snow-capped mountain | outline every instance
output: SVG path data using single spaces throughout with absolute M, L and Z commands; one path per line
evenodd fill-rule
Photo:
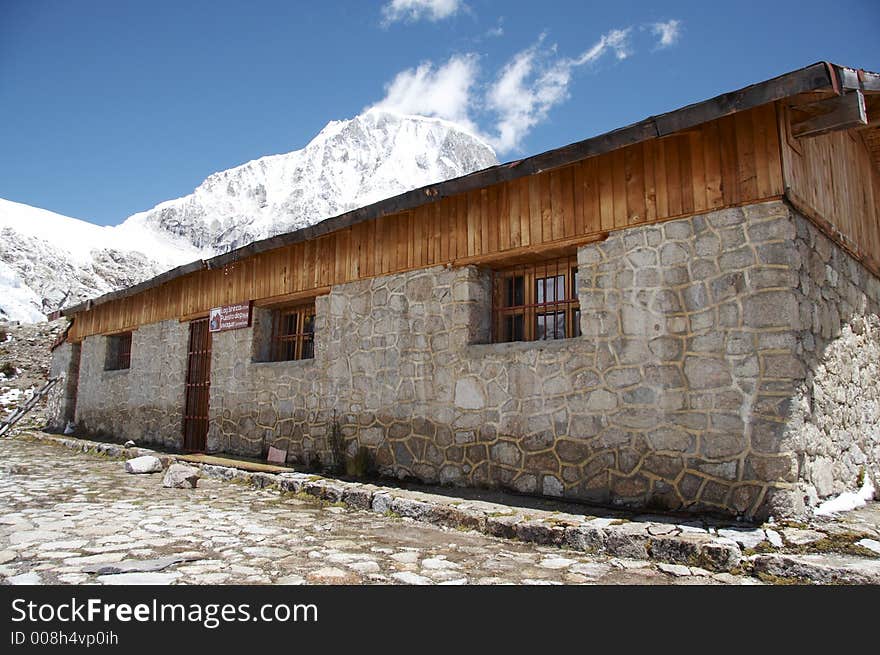
M 0 319 L 30 322 L 44 320 L 44 314 L 69 304 L 139 282 L 186 261 L 193 261 L 204 254 L 183 239 L 172 239 L 134 224 L 111 227 L 104 227 L 23 204 L 0 199 Z
M 150 210 L 133 215 L 123 224 L 142 226 L 155 231 L 184 238 L 196 247 L 221 252 L 244 245 L 255 240 L 294 230 L 345 212 L 421 186 L 455 177 L 497 164 L 494 150 L 453 124 L 437 119 L 401 115 L 381 110 L 371 110 L 351 120 L 331 122 L 303 149 L 285 154 L 264 157 L 210 176 L 191 195 L 162 203 Z
M 330 122 L 303 150 L 268 156 L 210 176 L 190 195 L 160 204 L 150 210 L 135 214 L 116 227 L 103 227 L 0 198 L 0 318 L 30 322 L 43 319 L 43 313 L 144 280 L 172 267 L 229 250 L 258 239 L 290 231 L 403 192 L 497 164 L 492 148 L 453 124 L 437 119 L 402 115 L 380 110 L 371 110 L 351 120 Z

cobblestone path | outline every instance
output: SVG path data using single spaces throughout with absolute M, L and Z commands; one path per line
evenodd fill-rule
M 336 506 L 204 478 L 194 490 L 164 489 L 159 475 L 126 475 L 123 462 L 38 443 L 0 439 L 0 580 L 6 583 L 193 584 L 373 584 L 502 584 L 588 583 L 611 584 L 691 584 L 754 583 L 754 579 L 694 570 L 691 574 L 670 575 L 649 562 L 597 558 L 566 550 L 520 543 Z M 108 574 L 107 567 L 115 566 L 127 571 Z

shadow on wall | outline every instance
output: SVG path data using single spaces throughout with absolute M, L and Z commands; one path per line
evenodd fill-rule
M 870 477 L 876 489 L 880 489 L 880 316 L 880 281 L 803 218 L 797 217 L 799 270 L 799 283 L 801 320 L 806 329 L 799 335 L 804 364 L 803 382 L 790 400 L 789 419 L 780 441 L 780 450 L 797 454 L 797 488 L 791 499 L 791 513 L 801 512 L 801 504 L 816 505 L 820 499 L 857 489 L 866 475 Z

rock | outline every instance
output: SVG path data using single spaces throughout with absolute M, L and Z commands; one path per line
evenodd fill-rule
M 567 568 L 576 563 L 576 561 L 574 560 L 562 557 L 549 557 L 542 560 L 537 565 L 552 570 L 557 570 Z
M 405 497 L 396 497 L 392 500 L 391 507 L 391 511 L 402 517 L 408 517 L 418 521 L 424 521 L 426 516 L 431 508 L 431 504 L 427 502 Z
M 704 567 L 714 571 L 728 571 L 736 567 L 741 561 L 742 553 L 738 545 L 730 539 L 720 538 L 704 545 L 701 547 L 700 562 Z
M 821 540 L 827 536 L 823 533 L 815 530 L 792 528 L 786 528 L 781 531 L 785 540 L 794 545 L 806 545 Z
M 131 448 L 136 446 L 136 443 L 132 440 L 127 440 L 124 444 L 125 449 L 126 448 Z
M 8 538 L 9 544 L 19 544 L 42 543 L 49 541 L 57 541 L 64 537 L 64 533 L 48 530 L 37 529 L 39 530 L 26 530 L 13 532 Z
M 161 460 L 157 457 L 147 455 L 130 459 L 125 462 L 125 469 L 127 473 L 138 474 L 161 472 L 163 468 Z
M 373 493 L 371 508 L 373 512 L 384 514 L 391 511 L 391 507 L 394 497 L 389 493 L 383 492 Z
M 582 575 L 589 579 L 598 579 L 605 575 L 609 572 L 611 567 L 608 564 L 595 562 L 583 562 L 581 563 L 577 563 L 569 567 L 568 571 L 573 574 Z
M 97 580 L 102 584 L 109 585 L 168 585 L 175 581 L 181 574 L 175 572 L 166 573 L 132 572 L 133 573 L 127 573 L 98 576 Z
M 486 522 L 486 527 L 489 534 L 493 536 L 504 538 L 512 538 L 516 537 L 516 530 L 517 524 L 523 520 L 522 516 L 514 514 L 509 515 L 496 515 L 498 516 L 488 515 Z
M 424 559 L 421 564 L 424 569 L 433 570 L 447 570 L 460 568 L 460 565 L 447 560 L 442 555 L 437 557 Z
M 711 541 L 709 535 L 702 533 L 684 533 L 677 535 L 652 537 L 650 543 L 650 552 L 652 559 L 673 564 L 685 564 L 699 560 L 701 553 L 702 546 Z
M 827 554 L 819 555 L 793 555 L 766 554 L 753 556 L 752 561 L 755 572 L 788 578 L 805 579 L 820 583 L 869 584 L 875 585 L 880 584 L 880 561 L 869 559 Z
M 354 584 L 360 582 L 360 578 L 357 574 L 333 567 L 324 567 L 308 573 L 307 578 L 311 583 L 324 584 Z
M 515 529 L 516 537 L 522 541 L 544 545 L 561 545 L 565 537 L 565 530 L 566 526 L 545 521 L 539 520 L 533 520 L 523 521 L 516 524 Z
M 361 561 L 348 564 L 348 567 L 362 574 L 374 574 L 380 572 L 380 566 L 374 561 Z
M 718 535 L 732 540 L 738 543 L 742 548 L 754 548 L 759 544 L 766 540 L 767 538 L 763 530 L 759 529 L 718 529 Z
M 647 532 L 646 526 L 635 522 L 619 525 L 609 526 L 605 531 L 606 535 L 605 544 L 607 553 L 616 557 L 629 558 L 639 560 L 645 560 L 649 557 L 647 548 L 650 537 Z
M 305 580 L 302 576 L 296 575 L 289 575 L 281 578 L 276 579 L 274 584 L 281 585 L 301 585 L 305 584 Z
M 64 559 L 64 563 L 69 566 L 96 564 L 100 564 L 104 565 L 120 561 L 125 558 L 126 552 L 107 552 L 86 556 L 76 556 Z
M 16 559 L 17 555 L 14 551 L 4 550 L 6 551 L 0 551 L 0 565 L 8 563 Z
M 277 559 L 289 555 L 287 550 L 280 548 L 265 546 L 257 546 L 253 547 L 247 547 L 243 549 L 243 552 L 254 557 L 262 557 L 272 559 Z
M 856 545 L 871 551 L 879 555 L 880 555 L 880 541 L 868 538 L 864 538 L 856 542 Z
M 203 559 L 194 555 L 190 556 L 172 556 L 148 560 L 126 560 L 114 563 L 108 563 L 96 564 L 83 567 L 82 571 L 86 573 L 93 573 L 101 575 L 110 575 L 140 572 L 147 573 L 161 571 L 168 567 L 178 563 Z
M 41 580 L 39 574 L 35 572 L 30 572 L 7 578 L 7 583 L 11 585 L 37 585 L 41 584 Z
M 172 464 L 166 471 L 163 481 L 163 487 L 170 488 L 196 488 L 200 473 L 198 469 L 190 466 L 179 464 Z
M 398 562 L 405 564 L 412 564 L 418 562 L 420 557 L 420 553 L 416 551 L 405 551 L 390 555 L 390 558 Z
M 778 548 L 782 548 L 784 544 L 783 540 L 780 534 L 774 530 L 770 529 L 766 529 L 765 532 L 767 539 L 773 547 Z
M 410 572 L 398 572 L 391 575 L 391 577 L 400 582 L 405 584 L 416 585 L 428 585 L 433 584 L 433 581 L 426 577 Z
M 565 542 L 571 548 L 590 553 L 599 553 L 603 551 L 605 546 L 605 533 L 602 528 L 591 525 L 582 525 L 580 526 L 572 526 L 566 529 L 565 536 Z
M 692 576 L 691 570 L 687 566 L 676 564 L 658 563 L 658 569 L 665 573 L 678 577 Z

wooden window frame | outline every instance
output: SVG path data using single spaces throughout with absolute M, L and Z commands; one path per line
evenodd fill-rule
M 496 343 L 520 341 L 546 341 L 577 337 L 581 335 L 579 298 L 577 293 L 578 267 L 577 258 L 573 256 L 534 263 L 493 271 L 492 341 Z M 541 317 L 562 315 L 561 323 L 554 321 L 552 336 L 547 332 L 546 321 L 542 337 L 540 325 Z M 515 281 L 521 278 L 521 284 Z
M 273 320 L 270 353 L 270 361 L 294 361 L 314 359 L 314 344 L 315 302 L 313 301 L 276 309 L 273 312 Z
M 107 336 L 107 349 L 105 359 L 104 370 L 125 370 L 131 367 L 132 332 L 131 331 Z

